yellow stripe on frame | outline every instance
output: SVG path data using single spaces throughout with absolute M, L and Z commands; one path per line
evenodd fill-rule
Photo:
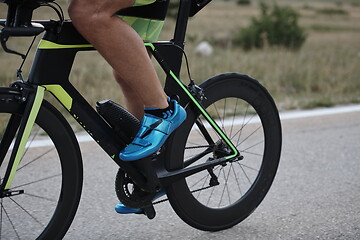
M 68 93 L 59 85 L 55 85 L 43 85 L 46 89 L 47 90 L 51 92 L 63 105 L 64 107 L 70 111 L 71 109 L 73 100 L 72 99 Z
M 39 43 L 38 49 L 65 49 L 82 48 L 91 48 L 94 47 L 90 44 L 74 45 L 66 45 L 58 44 L 45 40 L 41 40 L 40 45 Z

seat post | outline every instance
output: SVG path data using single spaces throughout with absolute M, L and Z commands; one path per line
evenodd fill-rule
M 190 10 L 192 0 L 180 0 L 180 2 L 174 35 L 174 38 L 172 39 L 173 43 L 183 49 L 184 49 L 185 42 L 186 32 Z M 176 76 L 180 76 L 180 72 L 182 64 L 183 51 L 177 47 L 173 47 L 167 48 L 165 47 L 161 54 L 172 71 Z M 168 96 L 177 95 L 180 97 L 180 102 L 183 106 L 186 102 L 187 96 L 179 89 L 179 85 L 175 82 L 172 76 L 168 75 L 166 79 L 165 84 L 164 90 Z
M 179 10 L 178 13 L 175 30 L 174 37 L 174 43 L 182 47 L 183 49 L 185 39 L 187 26 L 188 22 L 189 14 L 192 0 L 180 0 Z

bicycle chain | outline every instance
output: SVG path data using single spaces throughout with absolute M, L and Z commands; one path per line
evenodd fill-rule
M 208 145 L 204 146 L 206 145 L 202 146 L 195 146 L 189 147 L 185 147 L 185 149 L 194 149 L 203 148 L 207 148 L 211 146 Z
M 196 190 L 191 191 L 191 193 L 193 193 L 208 189 L 212 187 L 215 187 L 213 186 L 206 186 L 208 187 L 204 187 Z M 153 205 L 159 204 L 165 202 L 169 200 L 168 198 L 165 199 L 153 202 Z

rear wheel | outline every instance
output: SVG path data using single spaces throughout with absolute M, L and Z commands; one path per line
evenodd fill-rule
M 25 151 L 24 156 L 21 160 L 11 187 L 12 196 L 3 196 L 0 200 L 0 239 L 61 239 L 68 229 L 73 219 L 78 206 L 82 187 L 82 162 L 78 144 L 70 127 L 60 113 L 48 103 L 44 101 L 41 108 L 30 136 Z M 17 129 L 23 110 L 23 104 L 18 103 L 11 95 L 0 96 L 0 152 L 5 153 L 1 156 L 2 163 L 0 171 L 2 180 L 4 176 L 12 149 L 12 145 L 8 147 L 4 138 L 5 130 L 11 117 L 13 124 L 11 129 Z M 10 135 L 10 139 L 14 138 L 15 132 Z
M 240 152 L 242 157 L 231 160 L 227 163 L 210 168 L 173 184 L 166 190 L 172 206 L 178 215 L 187 223 L 194 227 L 202 230 L 215 231 L 228 228 L 240 222 L 250 215 L 261 202 L 268 191 L 276 174 L 281 152 L 281 126 L 277 109 L 269 93 L 255 80 L 243 75 L 231 73 L 217 76 L 205 82 L 201 86 L 204 90 L 205 97 L 202 104 Z M 229 148 L 194 107 L 188 107 L 188 118 L 180 130 L 175 133 L 170 150 L 171 168 L 181 168 L 196 165 L 222 157 L 231 155 Z

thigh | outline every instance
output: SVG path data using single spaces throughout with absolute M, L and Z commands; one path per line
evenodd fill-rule
M 86 13 L 90 15 L 93 14 L 107 14 L 110 16 L 114 15 L 116 12 L 122 9 L 130 7 L 134 5 L 136 0 L 91 0 L 91 2 L 88 1 L 90 0 L 69 0 L 69 9 L 76 9 L 81 10 Z M 140 0 L 143 1 L 145 0 Z

